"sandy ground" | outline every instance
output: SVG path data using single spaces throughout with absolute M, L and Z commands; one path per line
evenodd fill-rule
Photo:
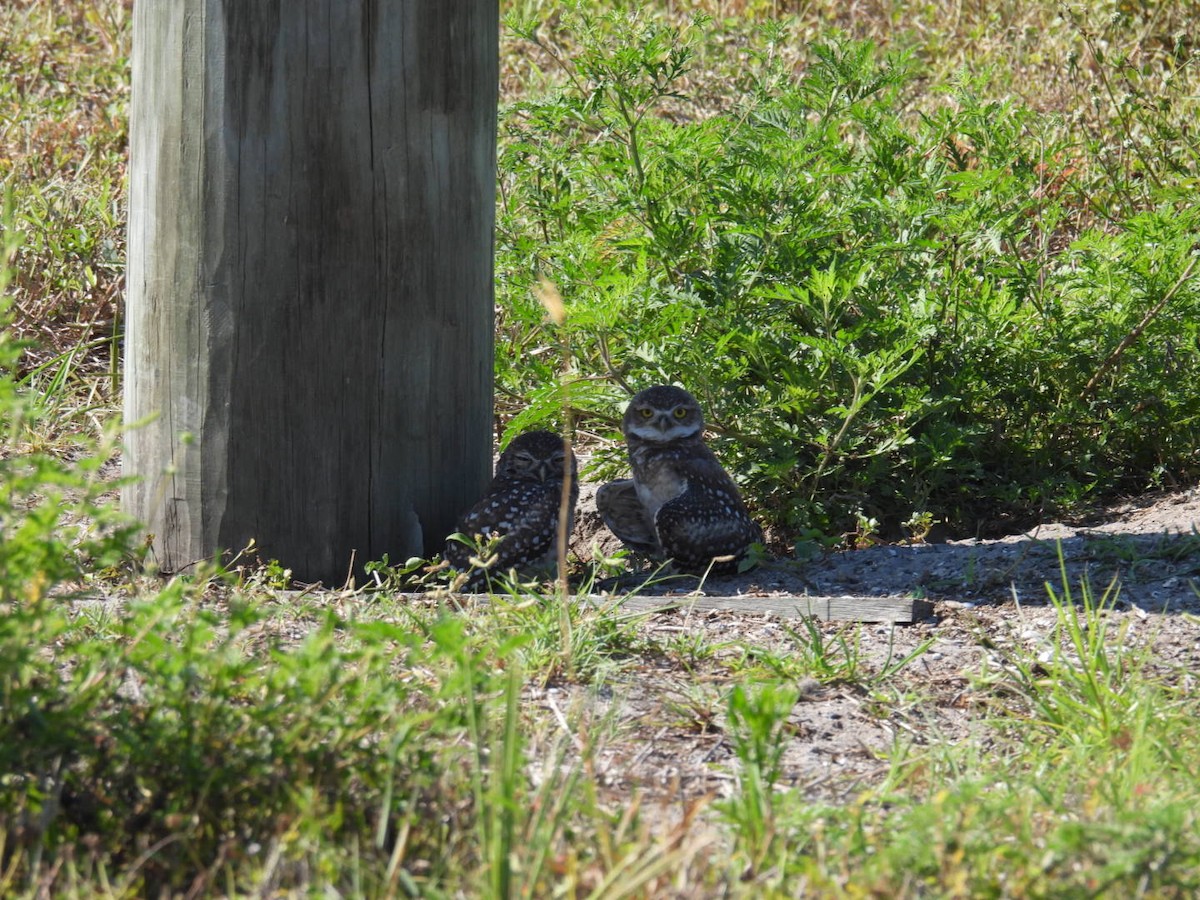
M 1074 605 L 1082 600 L 1081 579 L 1089 583 L 1093 602 L 1112 606 L 1103 616 L 1110 642 L 1149 649 L 1149 664 L 1174 680 L 1200 673 L 1200 489 L 1150 496 L 1106 510 L 1084 524 L 1048 523 L 1031 532 L 995 540 L 973 540 L 910 546 L 880 546 L 831 554 L 803 563 L 775 562 L 736 577 L 647 586 L 643 593 L 700 591 L 711 596 L 776 596 L 803 595 L 918 596 L 932 601 L 933 615 L 914 624 L 896 626 L 830 622 L 818 626 L 828 645 L 840 635 L 850 638 L 865 677 L 849 682 L 797 681 L 799 696 L 788 722 L 783 781 L 815 801 L 842 802 L 885 776 L 892 757 L 937 739 L 987 741 L 985 712 L 997 691 L 1001 691 L 1014 656 L 1051 660 L 1060 639 L 1047 585 L 1063 596 L 1064 570 Z M 741 666 L 732 663 L 759 648 L 798 654 L 806 629 L 769 615 L 680 610 L 652 615 L 643 626 L 658 638 L 683 642 L 698 636 L 716 648 L 713 654 L 686 666 L 675 659 L 648 659 L 607 687 L 550 686 L 536 691 L 532 701 L 562 722 L 579 716 L 616 722 L 615 735 L 603 747 L 596 776 L 616 803 L 634 786 L 678 817 L 689 801 L 727 796 L 738 777 L 735 748 L 725 727 L 726 698 Z M 604 537 L 584 490 L 574 546 L 579 550 Z M 871 677 L 927 642 L 928 646 L 906 669 L 871 686 Z

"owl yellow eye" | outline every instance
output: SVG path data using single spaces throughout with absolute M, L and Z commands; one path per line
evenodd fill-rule
M 643 419 L 650 419 L 653 415 L 653 410 L 648 407 L 641 407 L 638 412 Z
M 681 420 L 687 416 L 687 409 L 684 407 L 676 407 L 673 413 L 675 419 Z

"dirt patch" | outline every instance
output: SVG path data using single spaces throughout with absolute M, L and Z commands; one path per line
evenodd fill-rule
M 1005 603 L 1042 606 L 1048 602 L 1047 583 L 1061 594 L 1065 582 L 1074 594 L 1085 577 L 1096 600 L 1114 590 L 1117 608 L 1136 608 L 1149 612 L 1200 613 L 1200 488 L 1161 494 L 1110 508 L 1080 524 L 1048 523 L 1028 532 L 993 540 L 966 540 L 906 545 L 877 545 L 861 549 L 835 552 L 805 562 L 772 561 L 742 575 L 701 579 L 681 576 L 647 582 L 638 591 L 653 594 L 701 592 L 711 595 L 805 596 L 850 594 L 872 596 L 906 595 L 962 604 Z M 581 557 L 590 558 L 593 546 L 610 553 L 620 547 L 588 505 L 592 493 L 585 484 L 573 547 Z
M 1200 665 L 1200 492 L 1194 488 L 1115 506 L 1081 524 L 1048 523 L 1031 532 L 998 539 L 868 548 L 831 554 L 802 563 L 775 561 L 739 576 L 706 579 L 678 578 L 643 585 L 639 593 L 725 596 L 910 595 L 933 600 L 934 616 L 906 627 L 831 622 L 814 625 L 829 644 L 840 635 L 850 641 L 862 677 L 852 683 L 799 681 L 799 698 L 788 720 L 783 782 L 816 801 L 843 802 L 887 774 L 891 757 L 932 741 L 988 740 L 985 715 L 1014 650 L 1050 661 L 1055 651 L 1057 616 L 1046 585 L 1064 597 L 1064 576 L 1073 603 L 1081 603 L 1085 579 L 1094 602 L 1112 606 L 1104 616 L 1109 640 L 1150 650 L 1151 665 L 1174 678 L 1192 679 Z M 616 721 L 616 732 L 600 755 L 595 777 L 614 802 L 634 786 L 678 817 L 682 802 L 729 795 L 736 781 L 737 757 L 726 727 L 727 696 L 749 654 L 767 652 L 785 658 L 800 651 L 807 627 L 761 614 L 705 613 L 683 609 L 651 615 L 644 627 L 660 644 L 701 639 L 716 647 L 705 659 L 690 661 L 681 656 L 649 661 L 599 691 L 589 687 L 551 687 L 532 698 L 536 706 L 590 710 L 591 715 Z M 585 491 L 573 546 L 582 554 L 595 543 L 612 552 Z M 928 642 L 914 662 L 872 691 L 871 679 Z

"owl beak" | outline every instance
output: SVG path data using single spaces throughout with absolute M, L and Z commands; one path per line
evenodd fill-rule
M 550 480 L 552 473 L 552 467 L 549 461 L 542 461 L 538 464 L 537 471 L 537 475 L 539 480 L 544 482 Z

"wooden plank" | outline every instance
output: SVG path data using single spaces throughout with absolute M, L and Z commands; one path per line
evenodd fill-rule
M 633 596 L 621 602 L 621 609 L 640 611 L 656 611 L 674 609 L 702 612 L 721 611 L 751 614 L 769 614 L 784 618 L 812 617 L 824 621 L 912 623 L 928 618 L 933 614 L 933 605 L 928 601 L 896 596 L 844 596 L 816 596 L 764 597 L 752 596 L 688 597 Z
M 675 596 L 633 596 L 621 599 L 610 596 L 581 595 L 572 599 L 599 607 L 646 613 L 665 612 L 675 610 L 705 612 L 714 610 L 752 615 L 770 614 L 785 619 L 811 617 L 824 621 L 878 622 L 904 624 L 922 621 L 933 615 L 933 605 L 930 601 L 901 597 L 853 595 L 832 596 L 755 597 L 749 596 L 703 597 Z M 339 598 L 363 597 L 360 591 L 289 591 L 276 592 L 276 600 L 285 603 L 307 598 L 319 604 Z M 72 599 L 76 609 L 119 605 L 126 601 L 122 598 L 87 598 Z M 453 600 L 465 607 L 488 604 L 490 597 L 482 594 L 455 594 Z M 448 595 L 430 592 L 426 593 L 402 593 L 395 596 L 408 601 L 431 603 Z
M 278 558 L 304 580 L 342 584 L 352 561 L 429 555 L 440 550 L 457 514 L 476 500 L 489 480 L 492 446 L 493 292 L 498 16 L 496 0 L 171 0 L 134 4 L 125 404 L 126 422 L 150 421 L 127 434 L 124 470 L 139 479 L 124 491 L 125 507 L 153 533 L 156 558 L 167 572 L 256 539 L 263 559 Z
M 896 596 L 843 595 L 833 596 L 668 596 L 634 595 L 622 599 L 611 596 L 581 595 L 574 599 L 599 607 L 614 607 L 626 611 L 654 613 L 678 610 L 701 612 L 718 611 L 755 615 L 768 614 L 787 619 L 811 617 L 824 621 L 907 623 L 919 622 L 933 615 L 933 604 L 925 600 Z M 452 595 L 464 605 L 487 604 L 488 595 L 475 594 Z M 402 594 L 405 599 L 430 601 L 437 594 Z

